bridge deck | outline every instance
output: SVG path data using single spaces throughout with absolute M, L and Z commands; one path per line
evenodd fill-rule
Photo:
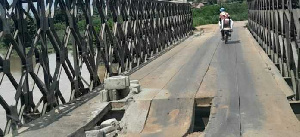
M 300 135 L 300 124 L 290 107 L 286 97 L 291 95 L 291 91 L 267 56 L 257 44 L 248 31 L 244 28 L 245 22 L 241 22 L 236 24 L 231 42 L 225 45 L 221 40 L 217 26 L 210 26 L 214 29 L 207 29 L 203 36 L 199 36 L 195 35 L 131 75 L 131 79 L 138 79 L 143 89 L 141 93 L 134 97 L 135 101 L 127 109 L 122 120 L 126 124 L 126 132 L 121 136 L 182 136 L 186 135 L 193 136 L 205 135 L 209 137 L 246 136 L 269 136 L 276 137 L 289 136 L 294 137 Z M 90 121 L 96 110 L 100 115 L 100 109 L 108 111 L 111 106 L 107 103 L 99 103 L 99 97 L 95 97 L 83 105 L 70 112 L 66 112 L 65 116 L 57 115 L 55 119 L 40 119 L 36 125 L 31 125 L 23 130 L 20 136 L 62 136 L 73 135 L 80 132 L 82 135 L 85 129 L 88 129 L 98 121 Z M 195 133 L 191 134 L 193 127 L 193 123 L 197 116 L 194 117 L 195 106 L 208 106 L 212 102 L 212 108 L 209 122 L 204 133 Z M 100 120 L 100 116 L 96 118 Z
M 217 29 L 214 29 L 202 36 L 190 38 L 186 41 L 135 73 L 131 75 L 131 79 L 138 79 L 143 88 L 150 88 L 157 92 L 155 96 L 154 94 L 152 101 L 144 104 L 143 108 L 149 107 L 149 111 L 147 115 L 145 113 L 141 124 L 133 126 L 135 130 L 128 129 L 127 136 L 183 136 L 190 132 L 193 120 L 194 108 L 194 97 L 199 102 L 213 97 L 210 121 L 205 131 L 205 135 L 213 137 L 230 136 L 296 136 L 300 135 L 300 124 L 292 111 L 286 98 L 291 94 L 287 86 L 280 77 L 274 65 L 268 60 L 267 56 L 260 48 L 247 30 L 243 27 L 246 23 L 237 23 L 230 43 L 225 45 L 220 39 Z

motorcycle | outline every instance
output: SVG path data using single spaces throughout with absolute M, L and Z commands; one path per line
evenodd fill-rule
M 231 36 L 233 21 L 230 19 L 226 19 L 222 20 L 220 27 L 221 31 L 221 33 L 222 33 L 224 37 L 221 39 L 226 42 L 224 43 L 227 44 L 229 39 Z
M 224 28 L 223 31 L 224 35 L 224 39 L 223 39 L 225 42 L 226 45 L 228 41 L 231 36 L 231 33 L 232 29 L 230 28 Z

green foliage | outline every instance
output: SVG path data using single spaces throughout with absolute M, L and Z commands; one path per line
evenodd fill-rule
M 112 30 L 113 26 L 113 20 L 111 19 L 110 18 L 107 22 L 108 25 L 111 30 Z
M 5 48 L 7 48 L 8 47 L 10 43 L 9 39 L 8 39 L 4 37 L 3 36 L 0 40 L 0 49 Z M 10 24 L 10 30 L 13 30 L 14 29 L 13 22 L 14 21 L 10 20 L 9 19 L 8 24 Z
M 5 43 L 4 45 L 3 39 L 0 39 L 0 49 L 6 48 L 5 47 Z
M 33 40 L 36 33 L 36 27 L 34 19 L 30 16 L 27 16 L 25 20 L 26 22 L 26 27 L 25 36 L 24 43 L 25 41 L 24 45 L 27 47 L 29 47 L 33 44 Z M 4 37 L 0 42 L 0 46 L 3 47 L 8 47 L 11 43 L 9 39 Z M 14 29 L 14 24 L 12 21 L 8 23 L 12 26 L 10 26 L 10 30 L 12 31 L 12 34 Z
M 33 43 L 34 38 L 37 30 L 36 31 L 36 26 L 34 21 L 32 17 L 31 16 L 27 16 L 26 20 L 27 24 L 27 35 L 24 37 L 26 37 L 25 40 L 25 45 L 26 47 L 30 47 Z
M 62 23 L 66 21 L 66 15 L 61 9 L 57 9 L 55 12 L 55 15 L 53 19 L 54 19 L 54 23 L 56 24 L 57 23 Z
M 58 23 L 54 24 L 55 31 L 56 30 L 65 30 L 66 28 L 66 27 L 65 23 Z
M 7 38 L 3 38 L 2 47 L 9 47 L 10 43 L 9 39 Z
M 86 29 L 86 21 L 84 20 L 80 20 L 80 22 L 79 20 L 77 24 L 80 32 L 81 31 L 82 31 Z
M 96 33 L 99 33 L 101 28 L 101 22 L 100 18 L 94 18 L 93 21 L 93 25 L 95 29 Z
M 202 9 L 192 9 L 193 15 L 193 24 L 194 28 L 196 26 L 208 24 L 217 24 L 219 19 L 219 13 L 220 15 L 219 9 L 221 8 L 220 5 L 210 5 L 206 6 L 200 8 Z M 232 20 L 234 21 L 238 21 L 247 20 L 248 16 L 248 7 L 246 2 L 242 2 L 244 3 L 233 3 L 223 4 L 223 6 L 226 10 L 230 15 Z
M 213 4 L 215 4 L 219 1 L 217 0 L 207 0 L 208 3 Z

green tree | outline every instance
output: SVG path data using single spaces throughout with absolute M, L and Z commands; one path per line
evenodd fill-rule
M 26 18 L 24 23 L 26 24 L 26 28 L 27 32 L 25 32 L 24 39 L 25 43 L 24 43 L 26 47 L 32 46 L 30 45 L 34 43 L 32 43 L 35 35 L 36 33 L 36 26 L 34 20 L 31 16 L 27 16 L 27 18 Z M 3 38 L 4 47 L 8 47 L 11 43 L 11 41 L 7 38 Z M 8 23 L 12 26 L 11 27 L 12 34 L 14 30 L 15 30 L 13 25 L 15 24 L 11 22 Z
M 8 38 L 4 37 L 3 39 L 3 43 L 4 43 L 3 47 L 8 47 L 10 44 L 10 42 Z M 14 29 L 14 24 L 12 20 L 10 20 L 7 22 L 10 26 L 10 30 L 13 31 Z
M 217 4 L 218 2 L 218 0 L 208 0 L 208 3 L 213 4 Z
M 66 16 L 64 12 L 60 9 L 58 9 L 55 11 L 54 22 L 55 23 L 62 23 L 66 21 Z
M 26 23 L 27 31 L 28 35 L 25 35 L 25 41 L 26 47 L 30 47 L 33 43 L 34 38 L 36 33 L 36 29 L 37 31 L 34 19 L 30 16 L 27 16 L 26 21 L 27 25 Z

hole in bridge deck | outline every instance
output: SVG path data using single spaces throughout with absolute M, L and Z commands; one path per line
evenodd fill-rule
M 121 121 L 122 117 L 123 118 L 125 111 L 124 109 L 120 109 L 116 110 L 111 110 L 106 114 L 104 116 L 98 123 L 97 121 L 97 125 L 100 125 L 103 121 L 114 118 L 118 121 Z
M 196 105 L 195 108 L 194 121 L 193 132 L 203 132 L 209 121 L 210 112 L 211 108 L 211 106 L 200 106 L 200 107 Z
M 112 101 L 109 103 L 111 104 L 111 108 L 105 113 L 101 116 L 100 120 L 94 122 L 96 122 L 96 123 L 90 127 L 90 126 L 85 129 L 85 131 L 94 130 L 99 130 L 104 128 L 108 126 L 102 127 L 101 126 L 101 125 L 104 121 L 114 119 L 116 119 L 116 121 L 120 122 L 122 119 L 125 113 L 126 109 L 124 109 L 125 104 L 124 102 Z M 112 132 L 111 130 L 110 132 Z
M 293 110 L 293 111 L 300 122 L 300 102 L 291 102 L 290 105 Z
M 103 122 L 110 119 L 114 119 L 114 118 L 118 121 L 120 122 L 123 117 L 125 113 L 126 108 L 125 110 L 124 108 L 125 104 L 122 102 L 115 101 L 111 102 L 112 107 L 111 110 L 110 110 L 98 121 L 97 122 L 95 126 L 94 124 L 94 130 L 97 126 L 98 128 L 101 124 Z M 91 130 L 93 129 L 89 129 L 87 130 Z
M 213 97 L 207 96 L 203 96 L 198 98 L 197 97 L 195 98 L 194 109 L 193 126 L 190 127 L 194 128 L 191 130 L 190 136 L 198 136 L 202 135 L 206 128 L 209 122 L 209 121 Z

